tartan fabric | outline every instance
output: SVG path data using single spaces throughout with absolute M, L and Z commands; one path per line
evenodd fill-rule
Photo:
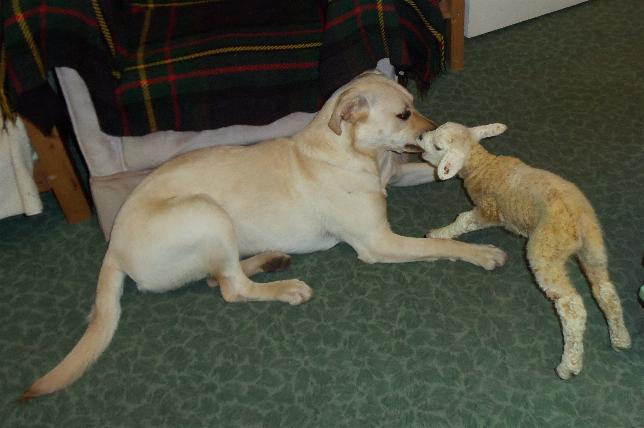
M 4 0 L 2 8 L 3 24 L 0 39 L 4 55 L 0 64 L 1 101 L 28 117 L 38 113 L 34 103 L 24 100 L 44 95 L 34 89 L 43 87 L 46 71 L 59 65 L 76 68 L 88 85 L 103 130 L 113 135 L 141 135 L 158 130 L 201 130 L 236 124 L 265 124 L 293 111 L 316 111 L 329 94 L 357 74 L 373 67 L 380 58 L 389 57 L 394 65 L 418 81 L 423 89 L 444 67 L 443 22 L 438 7 L 438 0 L 302 0 L 248 0 L 244 2 L 221 0 Z
M 49 130 L 60 115 L 63 107 L 47 83 L 48 71 L 57 66 L 67 66 L 77 69 L 92 89 L 92 98 L 98 110 L 104 113 L 115 105 L 113 72 L 116 68 L 115 60 L 101 31 L 97 11 L 109 21 L 109 10 L 111 6 L 109 0 L 2 0 L 0 11 L 2 26 L 0 30 L 0 43 L 2 55 L 0 59 L 0 100 L 6 100 L 0 106 L 5 115 L 15 111 L 26 116 L 45 130 Z M 106 122 L 118 120 L 118 116 L 107 113 Z
M 294 111 L 315 111 L 318 104 L 318 60 L 321 35 L 320 9 L 318 2 L 271 1 L 269 10 L 263 0 L 246 1 L 241 8 L 238 1 L 225 0 L 216 2 L 190 3 L 186 6 L 176 5 L 161 7 L 156 3 L 132 3 L 123 13 L 128 24 L 129 45 L 122 77 L 116 91 L 126 135 L 141 132 L 140 124 L 146 125 L 143 131 L 163 129 L 169 125 L 173 130 L 213 128 L 239 123 L 256 125 L 265 124 Z

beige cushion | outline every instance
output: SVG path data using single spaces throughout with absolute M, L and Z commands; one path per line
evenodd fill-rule
M 295 112 L 264 126 L 235 125 L 218 129 L 192 132 L 161 131 L 138 137 L 123 137 L 107 135 L 101 131 L 98 119 L 86 85 L 80 76 L 74 69 L 63 67 L 55 69 L 65 99 L 72 124 L 80 148 L 89 170 L 91 190 L 99 222 L 107 240 L 118 211 L 129 194 L 139 182 L 155 168 L 175 156 L 200 148 L 223 145 L 239 145 L 250 144 L 268 139 L 292 135 L 307 125 L 314 118 L 314 113 Z M 387 58 L 378 61 L 377 69 L 394 80 L 394 70 Z M 248 108 L 252 108 L 251 100 Z
M 98 216 L 98 221 L 106 239 L 108 241 L 113 223 L 120 208 L 128 196 L 134 189 L 147 175 L 154 170 L 150 170 L 132 171 L 123 172 L 107 176 L 98 176 L 90 177 L 90 185 L 94 203 Z

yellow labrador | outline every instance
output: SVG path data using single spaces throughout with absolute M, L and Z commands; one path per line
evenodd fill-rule
M 175 289 L 192 280 L 208 277 L 210 286 L 218 285 L 225 301 L 276 300 L 296 305 L 309 300 L 313 293 L 308 285 L 296 279 L 259 284 L 248 278 L 255 273 L 284 267 L 289 261 L 287 253 L 305 253 L 330 248 L 340 242 L 346 242 L 354 248 L 360 259 L 368 263 L 426 261 L 442 258 L 459 259 L 490 269 L 503 265 L 506 255 L 495 247 L 438 239 L 402 237 L 392 232 L 387 221 L 384 185 L 390 179 L 404 185 L 433 180 L 433 170 L 427 164 L 401 165 L 387 156 L 392 152 L 400 153 L 421 134 L 436 126 L 415 110 L 411 94 L 394 82 L 377 73 L 365 73 L 335 92 L 308 126 L 292 137 L 271 140 L 247 147 L 221 147 L 198 150 L 171 160 L 149 176 L 135 189 L 118 214 L 99 276 L 95 303 L 87 330 L 78 343 L 59 365 L 34 383 L 23 397 L 28 398 L 56 392 L 78 379 L 108 345 L 118 324 L 124 276 L 128 275 L 137 282 L 139 289 L 157 292 Z

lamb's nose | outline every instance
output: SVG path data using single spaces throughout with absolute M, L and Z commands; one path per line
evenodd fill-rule
M 420 134 L 418 138 L 418 141 L 422 141 L 423 137 L 423 134 Z

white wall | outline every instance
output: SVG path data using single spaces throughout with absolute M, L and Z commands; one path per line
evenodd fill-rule
M 465 0 L 465 37 L 472 37 L 555 11 L 577 4 L 581 3 L 588 0 Z

